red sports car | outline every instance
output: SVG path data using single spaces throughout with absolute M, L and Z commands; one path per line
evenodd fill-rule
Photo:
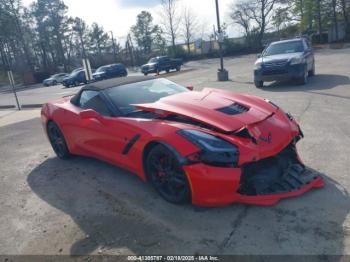
M 296 144 L 303 136 L 299 126 L 291 115 L 287 114 L 272 102 L 254 96 L 235 93 L 226 90 L 206 88 L 201 91 L 193 91 L 163 78 L 139 77 L 125 77 L 90 84 L 83 87 L 76 95 L 45 104 L 42 109 L 42 123 L 51 144 L 58 157 L 65 159 L 73 155 L 89 156 L 117 165 L 137 174 L 142 180 L 150 182 L 165 200 L 175 203 L 190 201 L 194 204 L 204 206 L 216 206 L 239 202 L 248 204 L 269 205 L 275 204 L 281 199 L 300 195 L 313 188 L 318 188 L 324 185 L 322 178 L 304 166 L 297 154 Z

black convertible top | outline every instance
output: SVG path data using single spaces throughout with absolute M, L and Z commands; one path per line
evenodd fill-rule
M 125 77 L 115 78 L 98 82 L 94 82 L 83 86 L 77 94 L 70 99 L 71 103 L 75 105 L 78 105 L 81 93 L 85 90 L 99 91 L 114 87 L 145 81 L 149 80 L 156 79 L 156 77 L 148 76 L 127 76 L 129 77 Z
M 114 87 L 123 85 L 130 84 L 143 81 L 155 79 L 155 77 L 149 76 L 130 76 L 126 77 L 123 77 L 115 78 L 98 82 L 91 83 L 86 85 L 81 89 L 84 90 L 94 90 L 96 91 L 103 90 Z

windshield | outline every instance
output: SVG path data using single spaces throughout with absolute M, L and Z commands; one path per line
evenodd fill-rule
M 95 72 L 97 73 L 104 72 L 106 71 L 106 67 L 102 67 L 98 68 Z
M 164 97 L 170 96 L 176 94 L 189 91 L 188 89 L 184 87 L 170 81 L 166 79 L 154 79 L 125 85 L 112 88 L 106 90 L 106 92 L 113 102 L 119 109 L 123 115 L 127 115 L 136 111 L 139 111 L 131 104 L 136 104 L 151 103 L 155 102 Z
M 70 77 L 74 77 L 79 74 L 82 70 L 78 71 L 74 71 L 68 76 Z
M 152 58 L 147 62 L 150 63 L 155 63 L 159 60 L 156 58 Z
M 272 44 L 265 50 L 264 55 L 264 56 L 268 56 L 280 54 L 286 54 L 290 53 L 303 52 L 304 50 L 302 41 L 298 41 L 287 42 Z

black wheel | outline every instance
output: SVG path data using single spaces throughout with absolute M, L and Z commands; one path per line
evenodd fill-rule
M 144 76 L 147 76 L 148 74 L 149 73 L 144 73 Z
M 176 71 L 180 71 L 181 70 L 181 66 L 177 66 L 176 69 Z
M 53 86 L 57 85 L 57 81 L 53 81 L 52 85 L 55 85 Z
M 298 79 L 298 83 L 299 85 L 303 85 L 307 84 L 308 80 L 308 73 L 307 69 L 306 69 L 303 76 Z
M 191 194 L 189 184 L 186 175 L 178 161 L 176 157 L 166 146 L 159 144 L 152 148 L 148 155 L 146 159 L 146 173 L 154 187 L 163 198 L 169 202 L 178 204 L 188 202 Z
M 169 73 L 170 71 L 170 69 L 166 69 L 166 73 Z
M 74 86 L 79 86 L 80 82 L 79 81 L 75 81 L 74 84 Z
M 262 88 L 264 84 L 264 82 L 262 81 L 254 81 L 255 86 L 258 88 Z
M 312 71 L 311 69 L 308 73 L 308 77 L 309 76 L 311 77 L 315 75 L 315 63 L 313 63 L 313 66 Z
M 70 157 L 71 155 L 68 148 L 64 137 L 63 134 L 55 122 L 49 122 L 47 129 L 49 140 L 54 151 L 58 157 L 62 159 L 66 159 Z

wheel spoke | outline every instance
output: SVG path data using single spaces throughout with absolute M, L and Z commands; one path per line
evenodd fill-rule
M 182 168 L 179 164 L 177 158 L 173 154 L 173 153 L 166 148 L 161 146 L 152 152 L 148 159 L 148 171 L 152 181 L 155 187 L 160 194 L 166 199 L 171 202 L 179 203 L 183 201 L 189 197 L 189 190 L 188 186 L 187 179 Z

